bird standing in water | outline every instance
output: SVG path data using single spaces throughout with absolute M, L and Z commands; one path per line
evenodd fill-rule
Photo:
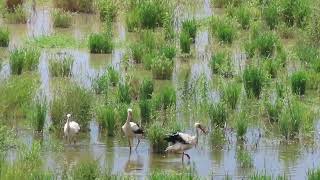
M 135 149 L 137 150 L 138 146 L 140 142 L 140 140 L 143 136 L 144 132 L 142 128 L 137 124 L 133 122 L 131 122 L 132 120 L 132 109 L 128 109 L 127 113 L 128 111 L 127 119 L 124 125 L 122 126 L 122 130 L 127 138 L 128 138 L 129 148 L 130 146 L 130 153 L 132 148 L 133 139 L 136 138 L 138 139 L 138 142 Z
M 79 124 L 77 122 L 73 121 L 70 122 L 69 120 L 71 116 L 71 114 L 67 114 L 67 121 L 65 125 L 64 126 L 64 134 L 67 139 L 70 145 L 72 139 L 74 141 L 74 145 L 76 143 L 75 136 L 78 132 L 79 132 L 80 128 Z

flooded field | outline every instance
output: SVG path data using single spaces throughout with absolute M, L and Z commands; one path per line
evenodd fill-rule
M 222 44 L 212 31 L 212 26 L 209 22 L 211 18 L 230 16 L 232 9 L 215 7 L 210 0 L 188 1 L 172 1 L 172 29 L 175 37 L 163 43 L 176 48 L 172 72 L 168 79 L 156 79 L 153 71 L 147 68 L 146 62 L 136 63 L 132 56 L 131 44 L 144 41 L 151 44 L 161 43 L 164 29 L 158 27 L 150 30 L 155 35 L 150 41 L 142 40 L 146 30 L 130 31 L 127 22 L 127 7 L 129 2 L 116 1 L 118 11 L 111 24 L 103 22 L 98 13 L 71 13 L 71 26 L 67 28 L 55 28 L 52 13 L 56 10 L 52 1 L 28 1 L 22 6 L 27 12 L 27 20 L 25 24 L 8 23 L 5 16 L 0 18 L 0 26 L 7 28 L 10 34 L 8 47 L 0 47 L 0 93 L 8 93 L 0 95 L 4 100 L 0 101 L 0 125 L 7 127 L 12 134 L 16 144 L 0 153 L 5 154 L 3 161 L 13 166 L 19 161 L 21 149 L 32 149 L 36 142 L 40 143 L 41 170 L 54 174 L 51 179 L 67 179 L 65 175 L 81 162 L 95 160 L 102 172 L 120 176 L 128 176 L 139 179 L 153 179 L 148 176 L 155 171 L 183 172 L 187 169 L 192 171 L 202 179 L 249 179 L 256 174 L 266 175 L 273 179 L 279 176 L 291 179 L 307 179 L 309 171 L 320 168 L 320 129 L 319 119 L 320 96 L 319 71 L 309 78 L 305 94 L 295 95 L 291 90 L 291 75 L 301 70 L 311 73 L 310 64 L 297 60 L 295 48 L 299 42 L 298 34 L 304 29 L 297 29 L 297 35 L 289 39 L 280 38 L 281 47 L 286 52 L 284 65 L 277 64 L 272 70 L 277 71 L 276 78 L 267 77 L 259 98 L 248 98 L 243 74 L 246 68 L 258 61 L 259 67 L 265 67 L 263 58 L 251 57 L 243 46 L 244 42 L 253 39 L 251 27 L 260 23 L 260 14 L 253 18 L 249 29 L 243 29 L 236 25 L 237 37 L 231 44 Z M 192 159 L 181 162 L 181 154 L 163 153 L 156 153 L 153 142 L 149 138 L 148 128 L 157 121 L 162 123 L 163 128 L 170 123 L 176 126 L 165 133 L 172 133 L 174 129 L 195 135 L 194 122 L 201 122 L 209 131 L 208 135 L 201 135 L 197 146 L 187 151 Z M 298 128 L 298 132 L 286 132 L 280 122 L 285 116 L 279 115 L 279 122 L 270 122 L 266 102 L 275 104 L 279 101 L 278 82 L 283 83 L 283 106 L 294 106 L 296 101 L 302 104 L 308 112 L 298 111 L 307 116 Z M 153 98 L 164 91 L 163 87 L 171 86 L 175 92 L 174 105 L 160 110 L 151 110 L 151 117 L 147 122 L 142 119 L 140 83 L 145 79 L 153 79 L 154 87 Z M 19 76 L 13 72 L 11 60 L 13 51 L 23 47 L 39 49 L 39 61 L 34 71 L 24 71 Z M 132 107 L 134 121 L 142 125 L 147 135 L 143 138 L 137 150 L 130 152 L 127 139 L 121 131 L 121 126 L 126 120 L 126 110 Z M 72 91 L 70 98 L 62 94 L 73 86 L 81 88 L 90 95 L 90 112 L 86 114 L 81 108 L 78 112 L 63 112 L 61 119 L 56 119 L 55 103 L 59 98 L 67 98 L 60 106 L 73 110 L 82 107 L 82 99 L 77 100 L 80 104 L 61 106 L 74 98 L 87 96 L 72 96 L 77 90 Z M 225 87 L 230 81 L 240 85 L 239 100 L 234 109 L 228 108 L 224 111 L 226 119 L 222 126 L 213 122 L 217 117 L 210 110 L 225 100 Z M 111 53 L 91 53 L 88 40 L 91 34 L 104 31 L 107 25 L 107 31 L 112 31 L 112 39 L 114 46 Z M 75 114 L 74 119 L 86 116 L 86 120 L 79 120 L 81 129 L 75 144 L 68 144 L 62 135 L 67 113 Z M 194 19 L 198 25 L 189 54 L 181 52 L 179 34 L 183 33 L 183 22 Z M 33 127 L 28 112 L 31 105 L 35 100 L 44 101 L 46 107 L 43 130 L 36 132 Z M 110 129 L 100 121 L 100 109 L 107 107 L 115 110 L 117 115 L 113 135 L 109 135 Z M 119 85 L 109 85 L 113 79 L 108 80 L 107 90 L 98 93 L 96 88 L 98 80 L 104 77 L 109 68 L 118 74 Z M 68 74 L 54 76 L 52 61 L 64 61 L 68 58 L 72 59 Z M 21 78 L 35 82 L 31 85 L 24 83 L 20 89 L 35 87 L 33 91 L 22 95 L 12 95 L 20 92 L 11 92 L 6 87 L 15 86 L 10 82 L 19 82 Z M 118 102 L 118 86 L 128 83 L 130 87 L 130 102 L 124 105 Z M 221 52 L 228 52 L 227 62 L 218 66 L 218 73 L 213 71 L 212 58 Z M 238 120 L 245 112 L 247 121 L 243 137 L 239 136 Z M 279 59 L 280 49 L 277 45 L 273 45 L 278 48 L 274 59 Z M 9 102 L 5 97 L 16 97 L 14 102 Z M 259 6 L 256 1 L 252 1 L 254 7 L 256 12 Z M 18 101 L 30 95 L 23 104 Z M 297 115 L 292 118 L 296 121 L 301 116 Z M 10 89 L 18 91 L 20 87 Z M 11 176 L 2 176 L 8 180 Z M 280 34 L 275 30 L 271 30 L 276 34 Z M 156 45 L 157 51 L 161 47 Z

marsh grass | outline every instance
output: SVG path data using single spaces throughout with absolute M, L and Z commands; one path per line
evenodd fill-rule
M 222 97 L 225 103 L 232 109 L 236 109 L 237 104 L 240 96 L 241 90 L 241 86 L 235 82 L 229 82 L 224 86 L 222 94 Z
M 162 46 L 160 50 L 161 55 L 162 54 L 167 58 L 171 60 L 176 56 L 176 50 L 175 46 L 171 45 L 167 45 L 167 44 L 163 46 Z
M 258 51 L 260 55 L 261 56 L 267 58 L 267 57 L 271 57 L 274 55 L 276 47 L 278 46 L 279 41 L 277 36 L 272 32 L 266 32 L 259 35 L 255 41 L 256 46 Z
M 304 27 L 307 23 L 312 11 L 311 10 L 311 1 L 305 0 L 299 0 L 296 2 L 292 0 L 282 0 L 280 4 L 280 8 L 282 9 L 281 14 L 280 14 L 283 21 L 289 26 L 293 26 L 295 25 L 299 27 Z
M 236 37 L 236 30 L 233 24 L 232 20 L 227 17 L 214 17 L 211 21 L 211 30 L 213 34 L 214 35 L 218 38 L 220 42 L 231 44 L 234 40 Z
M 166 86 L 162 88 L 161 89 L 161 90 L 159 94 L 158 95 L 158 99 L 159 97 L 161 107 L 166 110 L 167 109 L 171 107 L 175 107 L 176 103 L 176 93 L 175 89 L 171 86 Z
M 226 53 L 222 52 L 217 52 L 216 54 L 212 55 L 210 63 L 211 68 L 214 73 L 221 73 L 221 69 L 223 65 L 227 61 L 228 55 L 227 57 Z
M 293 73 L 291 77 L 291 84 L 292 92 L 296 94 L 297 95 L 304 95 L 305 93 L 307 82 L 307 75 L 305 71 L 300 71 Z
M 244 111 L 241 111 L 236 119 L 236 128 L 237 138 L 241 140 L 245 139 L 245 134 L 246 136 L 248 126 L 248 122 L 247 117 Z
M 188 33 L 184 31 L 182 31 L 180 35 L 180 44 L 181 52 L 184 53 L 190 53 L 191 47 L 192 39 Z
M 278 73 L 278 69 L 280 65 L 280 62 L 276 59 L 265 59 L 263 63 L 265 71 L 269 73 L 267 74 L 269 74 L 271 78 L 276 78 Z
M 262 70 L 258 68 L 251 65 L 245 68 L 243 75 L 243 79 L 244 87 L 248 98 L 249 97 L 254 97 L 259 99 L 261 94 L 265 79 L 264 75 Z
M 152 65 L 153 61 L 153 58 L 154 60 L 157 56 L 157 53 L 152 51 L 153 52 L 148 52 L 143 55 L 142 60 L 144 67 L 146 70 L 151 70 Z
M 312 63 L 314 60 L 319 61 L 320 57 L 320 53 L 318 49 L 307 43 L 302 41 L 302 42 L 297 43 L 296 47 L 294 48 L 295 52 L 296 55 L 299 60 L 306 63 Z
M 5 2 L 5 6 L 6 10 L 7 8 L 9 12 L 10 10 L 11 12 L 15 10 L 16 7 L 23 5 L 23 0 L 6 0 Z M 0 3 L 4 3 L 4 2 L 2 2 Z
M 123 103 L 130 104 L 131 103 L 130 88 L 128 84 L 126 83 L 119 83 L 119 85 L 117 95 L 118 101 L 119 103 Z
M 98 94 L 103 94 L 101 93 L 107 94 L 108 91 L 109 81 L 107 73 L 104 73 L 103 75 L 95 79 L 94 83 L 93 84 L 93 88 L 97 95 Z
M 248 29 L 250 26 L 251 20 L 251 16 L 252 16 L 249 8 L 245 5 L 241 5 L 236 11 L 235 13 L 237 20 L 238 21 L 242 28 L 243 29 Z
M 17 142 L 15 140 L 13 132 L 5 124 L 4 126 L 1 122 L 0 133 L 0 167 L 3 167 L 2 166 L 3 160 L 2 153 L 15 146 L 16 146 Z M 0 168 L 1 169 L 3 168 Z M 1 170 L 0 171 L 1 173 Z
M 67 11 L 76 12 L 90 13 L 94 11 L 94 1 L 92 0 L 54 0 L 53 3 L 56 8 L 59 8 Z
M 225 141 L 226 141 L 225 136 L 223 129 L 219 128 L 215 128 L 211 131 L 210 132 L 210 142 L 213 147 L 222 147 L 224 145 Z
M 71 85 L 69 86 L 60 88 L 59 91 L 55 92 L 55 93 L 51 102 L 51 115 L 53 126 L 56 128 L 62 127 L 66 121 L 66 114 L 71 113 L 72 115 L 72 119 L 79 123 L 81 130 L 85 130 L 87 127 L 91 118 L 92 98 L 92 94 L 87 90 L 75 85 Z
M 115 18 L 117 14 L 118 9 L 117 2 L 114 0 L 99 0 L 98 3 L 99 8 L 100 20 L 105 21 L 113 21 Z
M 224 103 L 220 102 L 221 103 L 215 104 L 210 105 L 208 112 L 212 127 L 218 127 L 223 128 L 227 120 L 227 112 Z
M 282 98 L 286 97 L 284 96 L 285 92 L 285 86 L 282 82 L 278 81 L 276 83 L 276 89 L 277 97 L 282 99 Z
M 195 42 L 195 39 L 198 25 L 197 24 L 195 19 L 191 19 L 193 20 L 186 20 L 182 22 L 182 31 L 190 35 L 188 36 L 192 38 L 192 42 Z
M 144 79 L 142 82 L 141 86 L 140 87 L 140 99 L 151 99 L 152 97 L 152 96 L 154 89 L 154 82 L 150 79 Z
M 168 7 L 166 7 L 166 2 L 161 2 L 153 0 L 148 0 L 150 1 L 143 1 L 139 2 L 138 6 L 138 10 L 140 19 L 140 21 L 142 28 L 146 28 L 151 29 L 158 27 L 162 27 L 165 14 L 168 10 Z
M 50 59 L 49 64 L 49 69 L 52 77 L 69 77 L 72 75 L 71 70 L 72 66 L 74 62 L 74 58 L 71 56 L 67 56 L 60 58 L 56 58 Z
M 152 108 L 151 110 L 152 106 L 151 108 L 152 103 L 151 105 L 151 100 L 145 99 L 141 99 L 139 102 L 140 111 L 141 119 L 142 123 L 148 123 L 151 119 L 151 114 Z
M 41 102 L 40 100 L 36 100 L 36 101 L 31 109 L 31 115 L 30 119 L 32 123 L 34 130 L 38 132 L 43 132 L 44 124 L 45 126 L 46 115 L 47 111 L 48 111 L 46 102 Z
M 91 180 L 98 179 L 101 173 L 101 171 L 99 167 L 98 161 L 94 160 L 82 160 L 73 168 L 71 173 L 70 174 L 72 178 L 72 179 L 85 180 Z
M 163 55 L 161 56 L 157 56 L 153 59 L 151 67 L 152 73 L 154 79 L 168 80 L 171 79 L 173 70 L 174 63 L 173 60 L 171 60 L 167 58 Z
M 161 35 L 154 31 L 150 30 L 143 30 L 140 36 L 141 41 L 141 45 L 142 43 L 147 51 L 148 52 L 150 52 L 154 50 L 158 50 L 159 46 L 160 45 L 162 44 L 162 40 Z
M 138 27 L 139 29 L 141 25 L 140 24 L 140 17 L 139 12 L 137 8 L 135 8 L 127 13 L 126 14 L 126 23 L 128 31 L 131 32 L 137 31 Z
M 141 63 L 146 48 L 144 44 L 138 43 L 134 43 L 130 45 L 131 55 L 132 53 L 132 59 L 133 59 L 135 63 Z
M 253 161 L 251 156 L 249 152 L 243 149 L 239 149 L 237 152 L 237 161 L 239 161 L 240 165 L 240 167 L 244 168 L 248 168 L 253 167 Z
M 8 11 L 4 13 L 5 21 L 10 24 L 25 24 L 27 21 L 27 13 L 23 6 L 24 5 L 19 5 L 15 7 L 13 11 Z
M 36 69 L 38 65 L 39 61 L 40 54 L 39 50 L 35 49 L 28 48 L 24 48 L 22 49 L 17 49 L 11 52 L 10 54 L 10 58 L 9 60 L 12 74 L 20 75 L 22 73 L 23 69 L 27 71 L 32 71 Z
M 100 108 L 98 116 L 100 124 L 101 124 L 102 128 L 106 128 L 108 136 L 114 136 L 115 132 L 114 132 L 116 128 L 116 115 L 115 111 L 112 107 L 106 106 L 104 106 Z
M 163 139 L 165 138 L 167 133 L 165 129 L 161 123 L 162 122 L 156 121 L 155 121 L 148 127 L 147 132 L 147 136 L 154 152 L 159 153 L 164 152 L 165 148 L 166 148 L 168 143 Z
M 181 172 L 171 171 L 159 171 L 159 170 L 151 172 L 149 176 L 149 179 L 152 180 L 161 180 L 165 179 L 172 180 L 198 180 L 201 178 L 199 177 L 198 177 L 195 171 L 191 168 L 183 168 Z
M 53 25 L 54 27 L 63 28 L 67 28 L 71 26 L 72 22 L 72 17 L 71 13 L 67 12 L 68 11 L 58 10 L 54 10 L 52 14 L 53 18 Z
M 320 170 L 319 169 L 316 169 L 312 170 L 308 170 L 307 175 L 308 180 L 316 180 L 320 179 Z
M 114 47 L 114 44 L 112 38 L 109 34 L 105 33 L 94 33 L 89 36 L 89 48 L 91 53 L 100 53 L 104 54 L 104 53 L 108 54 L 111 53 Z
M 277 26 L 280 20 L 279 17 L 279 5 L 278 1 L 269 1 L 271 2 L 267 3 L 265 8 L 263 9 L 262 14 L 263 18 L 270 29 L 275 29 Z
M 1 27 L 0 28 L 0 47 L 8 47 L 9 43 L 9 32 L 7 28 Z
M 110 83 L 112 86 L 116 86 L 118 84 L 120 77 L 119 72 L 117 72 L 115 68 L 112 66 L 108 66 L 107 69 L 107 73 L 108 79 Z
M 265 103 L 265 109 L 268 115 L 269 121 L 272 122 L 278 122 L 280 114 L 281 114 L 283 107 L 283 102 L 279 99 L 278 98 L 275 102 L 267 101 Z

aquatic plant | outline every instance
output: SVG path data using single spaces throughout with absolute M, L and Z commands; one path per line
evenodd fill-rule
M 245 41 L 244 43 L 244 47 L 246 54 L 249 58 L 252 58 L 254 56 L 255 52 L 256 49 L 255 44 L 250 41 Z
M 15 10 L 16 7 L 24 5 L 23 4 L 23 0 L 6 0 L 5 3 L 5 8 L 10 11 L 11 11 L 11 12 Z M 3 3 L 2 1 L 1 3 Z
M 278 122 L 280 114 L 281 114 L 283 108 L 283 104 L 281 100 L 279 99 L 278 98 L 275 102 L 267 101 L 263 104 L 265 104 L 265 108 L 268 115 L 269 121 L 272 122 Z
M 166 44 L 167 45 L 162 46 L 160 50 L 161 55 L 162 54 L 167 58 L 171 60 L 176 56 L 176 50 L 175 46 Z
M 296 25 L 299 27 L 304 27 L 307 23 L 311 13 L 311 5 L 310 1 L 306 0 L 282 0 L 280 4 L 280 8 L 282 9 L 281 14 L 280 13 L 282 19 L 288 26 L 292 26 Z
M 7 28 L 1 27 L 0 28 L 0 47 L 8 47 L 9 43 L 9 32 Z
M 150 52 L 154 50 L 158 50 L 159 46 L 159 44 L 162 44 L 162 40 L 157 33 L 152 30 L 143 30 L 140 36 L 141 42 L 145 47 L 146 51 Z
M 111 0 L 99 0 L 98 3 L 98 7 L 100 16 L 100 20 L 105 21 L 113 21 L 115 18 L 117 14 L 118 8 L 116 2 L 117 1 Z
M 241 86 L 235 82 L 229 82 L 224 86 L 222 94 L 222 98 L 227 105 L 232 109 L 235 109 L 240 96 L 241 90 Z
M 49 64 L 49 68 L 51 75 L 51 76 L 56 77 L 69 77 L 73 74 L 71 74 L 71 69 L 74 62 L 74 58 L 71 56 L 63 56 L 65 57 L 54 59 L 50 59 Z
M 298 43 L 297 44 L 295 48 L 295 53 L 299 60 L 303 62 L 310 63 L 315 62 L 313 61 L 318 61 L 320 58 L 320 54 L 319 50 L 315 47 L 314 47 L 306 42 L 303 41 Z
M 72 170 L 71 174 L 72 179 L 85 180 L 91 180 L 98 179 L 100 175 L 101 172 L 99 166 L 98 161 L 94 160 L 81 160 Z
M 109 81 L 107 73 L 106 73 L 101 76 L 95 79 L 94 83 L 93 84 L 93 88 L 97 94 L 105 93 L 106 94 L 108 90 Z
M 68 11 L 77 12 L 90 13 L 94 11 L 94 1 L 92 0 L 58 0 L 54 0 L 53 3 L 56 8 L 59 8 Z
M 236 36 L 236 30 L 234 26 L 232 21 L 227 17 L 215 17 L 211 20 L 210 25 L 211 23 L 211 30 L 213 34 L 214 35 L 222 42 L 231 44 L 235 38 Z
M 307 175 L 308 178 L 306 179 L 311 180 L 316 180 L 320 179 L 320 169 L 314 169 L 312 170 L 308 170 Z
M 173 60 L 171 60 L 162 55 L 163 56 L 158 56 L 154 58 L 151 66 L 152 74 L 154 79 L 163 79 L 161 80 L 167 79 L 171 79 L 173 70 L 174 63 Z
M 212 127 L 218 127 L 216 126 L 223 128 L 227 120 L 227 114 L 226 109 L 224 103 L 221 102 L 216 104 L 211 104 L 208 110 L 209 118 L 210 118 Z
M 225 54 L 227 53 L 222 52 L 218 52 L 214 54 L 213 54 L 211 58 L 210 65 L 213 73 L 221 73 L 221 69 L 223 65 L 227 60 L 227 58 L 230 58 Z
M 1 166 L 2 161 L 1 157 L 3 152 L 7 151 L 10 148 L 16 145 L 16 143 L 13 132 L 6 126 L 1 123 L 0 132 L 0 167 L 3 167 Z M 1 169 L 0 171 L 1 173 Z
M 141 121 L 144 123 L 148 123 L 150 121 L 151 117 L 151 100 L 146 99 L 142 99 L 139 101 L 140 113 L 141 117 Z
M 129 32 L 133 32 L 137 30 L 141 26 L 140 23 L 140 17 L 139 12 L 137 8 L 135 8 L 127 13 L 126 14 L 126 25 Z
M 142 83 L 140 87 L 140 99 L 150 99 L 152 98 L 152 94 L 154 90 L 154 82 L 150 79 L 145 78 L 142 82 Z
M 119 72 L 112 66 L 108 66 L 107 69 L 107 73 L 108 79 L 110 83 L 112 86 L 116 86 L 116 84 L 118 84 L 120 77 Z
M 7 23 L 14 24 L 25 24 L 27 21 L 27 15 L 26 11 L 23 7 L 22 5 L 19 5 L 15 7 L 13 11 L 6 11 L 4 14 L 5 20 Z
M 192 40 L 192 39 L 188 33 L 184 31 L 182 31 L 180 35 L 180 46 L 182 53 L 190 53 L 190 48 Z
M 148 178 L 151 180 L 161 180 L 165 179 L 172 180 L 180 180 L 184 179 L 193 180 L 198 180 L 200 179 L 192 168 L 185 168 L 178 172 L 174 171 L 159 171 L 161 170 L 154 171 L 150 173 Z
M 252 97 L 253 96 L 259 99 L 264 83 L 264 75 L 261 69 L 258 68 L 251 65 L 245 68 L 243 75 L 243 81 L 245 90 L 248 97 Z
M 118 102 L 123 103 L 130 104 L 131 102 L 130 89 L 128 84 L 126 83 L 119 83 L 119 85 L 117 93 Z
M 278 41 L 279 41 L 277 36 L 272 32 L 264 32 L 266 33 L 262 33 L 256 38 L 255 43 L 257 49 L 259 53 L 262 57 L 272 57 L 272 55 L 273 55 L 277 45 L 278 45 Z
M 164 86 L 163 88 L 162 86 L 160 93 L 159 92 L 158 97 L 160 101 L 160 105 L 162 108 L 166 110 L 167 109 L 170 107 L 172 107 L 176 105 L 176 93 L 175 89 L 171 86 Z
M 114 136 L 114 132 L 116 128 L 116 114 L 114 108 L 113 108 L 110 106 L 103 106 L 99 109 L 98 116 L 98 117 L 100 124 L 102 127 L 107 129 L 107 132 L 108 136 Z
M 305 71 L 299 71 L 294 73 L 293 73 L 291 77 L 291 84 L 292 92 L 296 94 L 297 95 L 304 95 L 305 93 L 306 86 L 307 82 L 307 75 Z
M 265 71 L 269 73 L 267 74 L 269 74 L 271 78 L 276 78 L 279 66 L 280 66 L 280 62 L 276 59 L 266 59 L 263 63 Z
M 64 48 L 87 48 L 87 44 L 86 40 L 81 40 L 83 41 L 76 40 L 73 36 L 58 34 L 54 34 L 52 35 L 39 36 L 32 38 L 31 38 L 26 41 L 26 45 L 29 47 L 46 48 L 59 48 L 63 49 Z
M 243 149 L 239 149 L 237 152 L 237 161 L 239 161 L 240 165 L 240 167 L 244 168 L 248 168 L 253 167 L 253 161 L 251 156 L 249 152 Z
M 163 23 L 164 35 L 166 40 L 173 40 L 175 36 L 175 33 L 173 25 L 173 13 L 165 13 L 165 15 L 163 19 Z
M 72 21 L 72 17 L 71 13 L 67 12 L 68 11 L 58 10 L 54 10 L 52 14 L 53 18 L 53 25 L 54 27 L 63 28 L 67 28 L 71 26 Z
M 89 36 L 89 48 L 91 53 L 107 53 L 107 54 L 112 52 L 114 46 L 111 36 L 106 33 L 94 33 Z
M 19 75 L 21 74 L 23 69 L 24 69 L 27 71 L 32 71 L 36 69 L 38 65 L 39 61 L 40 53 L 37 49 L 25 48 L 21 49 L 15 49 L 10 55 L 10 60 L 9 60 L 12 73 L 13 74 Z
M 157 56 L 157 53 L 153 51 L 151 52 L 147 52 L 143 55 L 142 60 L 144 66 L 146 70 L 151 70 L 152 62 L 153 64 L 153 58 L 154 60 Z
M 285 89 L 285 85 L 281 82 L 277 81 L 276 84 L 276 91 L 278 98 L 284 98 Z
M 144 55 L 145 51 L 146 48 L 144 44 L 140 43 L 134 43 L 130 45 L 130 49 L 132 54 L 132 57 L 135 63 L 141 63 L 143 55 Z
M 214 130 L 210 131 L 210 142 L 212 146 L 216 147 L 219 146 L 217 147 L 222 147 L 224 145 L 225 141 L 226 141 L 224 132 L 222 128 L 214 128 Z
M 248 124 L 248 122 L 247 117 L 244 111 L 241 111 L 238 116 L 236 120 L 236 129 L 237 137 L 238 139 L 242 139 L 242 140 L 244 139 L 247 132 Z
M 36 101 L 31 109 L 31 114 L 30 119 L 34 128 L 34 130 L 38 132 L 42 132 L 45 124 L 46 115 L 47 111 L 47 104 L 44 102 L 39 101 L 41 100 L 36 100 Z
M 266 7 L 263 9 L 262 14 L 263 18 L 270 29 L 275 29 L 279 22 L 280 21 L 279 16 L 279 5 L 278 1 L 274 1 L 274 0 L 267 3 L 266 2 Z
M 85 130 L 91 118 L 92 97 L 91 93 L 87 90 L 75 85 L 71 85 L 66 87 L 60 87 L 59 91 L 55 93 L 51 102 L 51 114 L 52 122 L 54 127 L 59 128 L 63 126 L 66 120 L 66 114 L 71 113 L 73 118 L 80 124 L 82 130 Z
M 154 152 L 161 153 L 159 152 L 164 152 L 165 148 L 166 148 L 168 143 L 163 139 L 166 137 L 166 133 L 167 133 L 165 129 L 161 123 L 162 122 L 156 121 L 155 120 L 148 128 L 146 134 Z
M 235 15 L 243 30 L 244 29 L 248 29 L 250 26 L 251 16 L 252 16 L 249 8 L 245 5 L 241 5 L 240 7 L 236 9 Z
M 310 22 L 307 28 L 307 32 L 306 32 L 308 40 L 310 41 L 313 46 L 318 46 L 319 48 L 320 42 L 320 10 L 318 9 L 314 9 L 312 15 L 310 19 Z
M 150 29 L 155 28 L 159 26 L 161 27 L 163 24 L 163 18 L 165 14 L 168 10 L 166 6 L 166 2 L 161 2 L 153 0 L 148 0 L 150 1 L 143 1 L 139 2 L 138 7 L 139 11 L 138 9 L 141 24 L 142 28 L 148 28 Z
M 197 30 L 197 26 L 198 26 L 195 19 L 191 19 L 193 20 L 186 20 L 182 22 L 182 31 L 189 34 L 189 38 L 190 37 L 192 38 L 192 42 L 195 42 L 195 39 Z

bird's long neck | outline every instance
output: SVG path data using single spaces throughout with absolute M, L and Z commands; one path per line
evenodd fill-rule
M 127 118 L 126 123 L 129 124 L 132 118 L 132 116 L 129 112 Z
M 199 135 L 198 128 L 196 128 L 196 132 L 195 139 L 196 145 L 198 142 Z
M 70 127 L 69 116 L 67 119 L 67 128 L 69 128 Z

